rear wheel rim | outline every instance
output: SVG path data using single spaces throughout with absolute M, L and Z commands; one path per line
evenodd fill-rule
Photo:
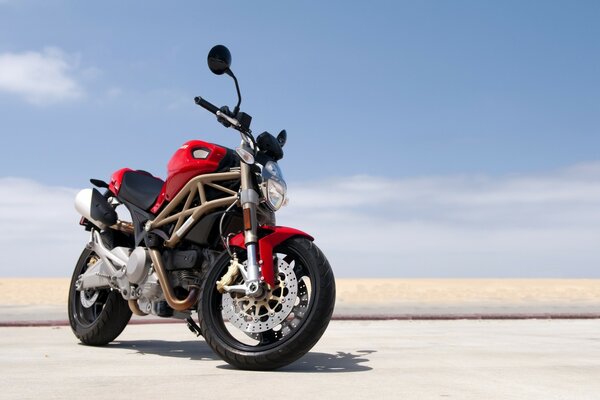
M 72 317 L 77 323 L 83 327 L 88 327 L 94 324 L 100 316 L 106 304 L 110 291 L 109 289 L 97 290 L 87 290 L 77 291 L 74 286 L 72 288 L 71 300 L 72 308 Z M 87 269 L 99 261 L 97 256 L 92 252 L 85 260 L 83 265 L 79 274 L 83 274 Z M 75 279 L 71 284 L 75 285 Z

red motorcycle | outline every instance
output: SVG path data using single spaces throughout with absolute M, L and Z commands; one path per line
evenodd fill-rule
M 239 131 L 242 143 L 236 150 L 192 139 L 177 150 L 168 164 L 168 174 L 166 182 L 148 172 L 126 168 L 114 172 L 109 183 L 91 178 L 91 183 L 100 189 L 84 189 L 76 196 L 75 205 L 82 218 L 80 222 L 92 235 L 77 263 L 70 286 L 68 309 L 70 324 L 75 335 L 83 344 L 99 346 L 112 342 L 123 330 L 133 314 L 184 319 L 193 332 L 204 337 L 208 345 L 227 362 L 242 369 L 265 370 L 279 368 L 296 360 L 308 352 L 321 337 L 329 323 L 335 303 L 335 281 L 330 265 L 310 235 L 296 229 L 276 225 L 274 213 L 286 203 L 286 185 L 277 162 L 282 158 L 287 135 L 284 129 L 277 137 L 265 132 L 255 138 L 250 129 L 251 116 L 240 111 L 241 97 L 237 79 L 230 69 L 231 55 L 226 47 L 219 45 L 212 48 L 208 55 L 208 66 L 216 75 L 227 74 L 234 79 L 239 102 L 231 112 L 227 106 L 219 108 L 200 97 L 195 98 L 196 104 L 215 114 L 219 123 Z M 131 214 L 131 223 L 119 220 L 115 208 L 123 204 Z M 198 323 L 191 315 L 197 311 Z

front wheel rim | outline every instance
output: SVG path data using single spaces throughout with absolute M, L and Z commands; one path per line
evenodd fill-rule
M 258 332 L 250 327 L 245 330 L 237 328 L 245 323 L 238 322 L 230 322 L 228 318 L 244 319 L 251 314 L 240 315 L 238 308 L 237 313 L 232 313 L 231 309 L 223 309 L 232 303 L 228 300 L 222 300 L 233 296 L 227 293 L 223 294 L 219 293 L 215 287 L 211 288 L 211 293 L 209 303 L 210 316 L 213 320 L 217 335 L 227 345 L 237 350 L 252 352 L 258 352 L 270 350 L 281 345 L 291 339 L 301 330 L 309 316 L 316 296 L 318 274 L 310 267 L 302 255 L 287 248 L 275 253 L 278 261 L 277 265 L 287 265 L 293 274 L 293 278 L 285 276 L 284 281 L 295 282 L 293 297 L 294 301 L 290 311 L 279 321 L 263 324 L 262 331 Z M 224 268 L 219 268 L 220 272 L 224 272 Z

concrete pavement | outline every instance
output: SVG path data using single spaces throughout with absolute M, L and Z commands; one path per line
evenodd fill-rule
M 459 320 L 455 321 L 333 321 L 322 339 L 308 355 L 290 366 L 274 372 L 250 372 L 233 369 L 219 359 L 201 339 L 197 339 L 182 325 L 129 325 L 116 342 L 100 349 L 79 345 L 68 327 L 0 328 L 0 399 L 102 399 L 249 398 L 306 399 L 320 398 L 366 399 L 596 399 L 600 398 L 600 320 L 532 320 L 474 321 Z

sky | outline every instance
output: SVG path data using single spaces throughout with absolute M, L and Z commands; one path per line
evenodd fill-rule
M 228 45 L 233 57 L 232 68 L 241 83 L 243 110 L 253 116 L 253 132 L 288 130 L 285 157 L 280 163 L 288 182 L 290 203 L 278 216 L 278 223 L 307 230 L 326 253 L 337 277 L 600 277 L 600 24 L 600 3 L 593 1 L 480 1 L 274 2 L 103 2 L 0 0 L 0 248 L 5 256 L 0 276 L 67 276 L 88 237 L 78 228 L 72 197 L 93 178 L 106 179 L 121 166 L 147 170 L 165 179 L 167 162 L 175 150 L 188 139 L 200 139 L 234 148 L 240 139 L 192 101 L 198 94 L 217 105 L 235 105 L 234 83 L 226 76 L 214 76 L 206 67 L 206 54 L 214 44 Z

